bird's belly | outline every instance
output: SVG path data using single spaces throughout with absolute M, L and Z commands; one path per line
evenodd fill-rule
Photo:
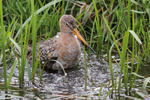
M 58 62 L 59 62 L 61 63 L 56 63 L 53 65 L 53 69 L 61 69 L 61 65 L 65 68 L 63 69 L 73 67 L 76 62 L 77 62 L 79 58 L 81 53 L 81 49 L 80 46 L 76 46 L 72 47 L 68 46 L 68 47 L 63 48 L 59 50 L 58 56 L 58 60 L 57 58 Z
M 74 65 L 78 60 L 80 56 L 80 51 L 76 51 L 74 52 L 70 52 L 72 53 L 66 52 L 65 51 L 63 56 L 60 56 L 60 60 L 59 58 L 58 61 L 60 61 L 60 62 L 63 66 L 65 68 L 73 67 Z

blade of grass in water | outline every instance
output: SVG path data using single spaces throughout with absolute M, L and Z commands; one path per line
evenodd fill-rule
M 34 71 L 35 67 L 34 69 L 36 60 L 35 56 L 36 54 L 36 30 L 37 32 L 36 27 L 36 13 L 34 13 L 34 0 L 32 0 L 31 3 L 32 17 L 31 22 L 32 20 L 32 45 L 33 43 L 32 48 L 32 83 L 34 80 Z
M 39 60 L 39 73 L 40 83 L 42 80 L 42 76 L 43 70 L 41 70 L 41 64 Z M 38 44 L 38 58 L 40 61 L 40 57 L 39 46 L 39 42 Z M 43 69 L 44 69 L 44 68 L 43 67 Z
M 38 65 L 40 61 L 41 60 L 37 59 L 36 60 L 33 72 L 32 73 L 32 77 L 34 81 L 34 76 L 35 76 Z
M 142 89 L 146 90 L 148 88 L 146 88 L 148 84 L 150 81 L 150 77 L 146 78 L 145 78 L 142 88 Z
M 144 56 L 144 54 L 141 58 L 140 56 L 141 52 L 140 54 L 140 46 L 139 49 L 138 47 L 139 51 L 137 55 L 138 55 L 137 59 L 138 60 L 136 61 L 140 63 L 137 63 L 136 71 L 134 72 L 137 74 L 138 71 L 141 64 L 142 60 Z M 135 82 L 136 78 L 136 76 L 137 75 L 134 75 L 131 83 L 133 83 Z M 133 84 L 130 86 L 132 86 L 131 89 L 133 86 Z
M 64 73 L 64 77 L 63 75 L 64 79 L 63 85 L 65 83 L 67 74 L 65 71 L 65 70 L 62 64 L 57 60 L 51 60 L 49 61 L 54 61 L 59 64 L 62 69 Z M 45 65 L 48 61 L 44 63 L 44 67 Z
M 126 51 L 127 51 L 127 44 L 128 44 L 129 32 L 127 31 L 126 31 L 123 39 L 122 55 L 121 55 L 121 68 L 120 68 L 120 76 L 119 76 L 119 87 L 118 87 L 118 92 L 120 94 L 120 89 L 121 89 L 121 76 L 122 76 L 122 72 L 125 66 L 125 55 L 126 55 Z M 126 76 L 124 75 L 126 79 Z M 126 74 L 124 73 L 124 74 Z
M 20 87 L 23 87 L 24 76 L 24 72 L 23 67 L 25 67 L 25 65 L 24 58 L 25 60 L 24 55 L 24 51 L 23 44 L 24 40 L 23 38 L 23 34 L 22 30 L 23 32 L 22 27 L 22 14 L 21 17 L 21 66 L 19 66 L 19 83 Z
M 115 43 L 115 41 L 110 48 L 109 53 L 109 64 L 111 76 L 112 84 L 114 87 L 114 77 L 112 65 L 112 61 L 111 56 L 112 48 L 114 47 Z
M 29 64 L 27 64 L 28 62 L 27 57 L 26 59 L 27 53 L 28 46 L 27 48 L 29 39 L 29 34 L 27 33 L 30 33 L 30 29 L 31 25 L 28 25 L 28 22 L 25 27 L 25 33 L 24 46 L 24 53 L 25 51 L 24 55 L 25 53 L 24 59 L 25 57 L 25 64 L 27 67 L 27 69 L 29 80 L 31 80 L 31 70 Z
M 128 91 L 128 84 L 127 86 L 128 80 L 128 63 L 129 59 L 128 54 L 127 52 L 127 62 L 126 60 L 127 65 L 125 65 L 123 69 L 124 69 L 124 82 L 126 91 Z
M 20 83 L 19 83 L 21 88 L 22 87 L 23 87 L 24 78 L 24 74 L 26 61 L 27 50 L 28 38 L 27 33 L 28 23 L 26 24 L 25 29 L 25 36 L 23 39 L 23 35 L 22 30 L 23 32 L 22 25 L 22 19 L 23 21 L 22 16 L 21 14 L 21 66 L 19 66 L 19 79 Z M 30 78 L 29 77 L 29 79 L 30 79 Z
M 7 83 L 7 87 L 9 87 L 11 80 L 12 77 L 15 69 L 17 65 L 17 61 L 18 63 L 17 59 L 16 59 L 13 64 L 11 69 Z
M 114 44 L 116 47 L 121 58 L 121 56 L 120 49 L 119 48 L 116 40 L 114 36 L 114 35 L 111 30 L 105 17 L 103 16 L 104 21 L 107 27 L 113 38 L 114 42 Z M 110 69 L 112 81 L 112 85 L 114 86 L 114 81 L 113 72 L 111 58 L 111 50 L 113 49 L 111 49 L 113 46 L 110 48 L 109 55 L 109 59 Z
M 6 48 L 5 43 L 6 40 L 4 38 L 4 34 L 6 34 L 3 29 L 2 35 L 3 33 L 2 45 L 3 59 L 4 75 L 5 85 L 5 91 L 9 90 L 8 89 L 7 84 L 7 73 L 6 60 L 6 51 L 5 53 Z
M 6 51 L 5 47 L 6 48 L 5 44 L 6 40 L 5 41 L 5 36 L 6 32 L 5 34 L 5 29 L 3 25 L 3 11 L 2 7 L 3 3 L 2 5 L 2 0 L 0 0 L 0 11 L 1 23 L 1 27 L 2 41 L 2 47 L 3 57 L 3 61 L 4 75 L 5 89 L 6 92 L 8 90 L 7 83 L 7 73 L 6 60 L 6 54 L 5 49 Z
M 117 81 L 112 88 L 107 94 L 104 99 L 105 100 L 110 93 L 111 93 L 118 83 Z
M 134 37 L 132 37 L 132 58 L 131 69 L 131 73 L 133 72 L 133 68 L 134 60 L 134 43 L 135 45 L 134 41 Z M 134 23 L 134 11 L 132 11 L 132 29 L 134 32 L 134 26 L 135 28 Z M 133 85 L 133 81 L 131 81 L 133 76 L 132 73 L 130 76 L 130 86 L 129 90 L 131 90 Z
M 103 85 L 103 84 L 102 82 L 101 87 L 99 91 L 98 98 L 100 98 L 101 93 Z
M 33 79 L 32 78 L 31 76 L 32 76 L 30 67 L 27 59 L 26 58 L 26 63 L 25 61 L 27 68 L 29 80 Z M 21 49 L 17 43 L 10 37 L 9 38 L 17 49 L 18 49 L 18 50 L 21 54 Z M 18 65 L 20 65 L 19 63 Z

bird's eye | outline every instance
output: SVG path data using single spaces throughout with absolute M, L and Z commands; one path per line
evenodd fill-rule
M 67 27 L 68 25 L 68 23 L 66 22 Z
M 73 30 L 67 22 L 65 23 L 67 27 L 68 26 L 71 30 Z

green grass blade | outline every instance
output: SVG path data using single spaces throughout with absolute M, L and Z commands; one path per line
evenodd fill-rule
M 119 82 L 115 83 L 115 84 L 112 88 L 107 94 L 104 98 L 104 100 L 105 100 L 110 93 L 111 93 L 118 83 Z
M 20 5 L 20 1 L 18 0 L 16 2 L 16 6 L 20 14 L 25 13 L 23 9 L 21 8 L 24 7 Z
M 64 80 L 63 85 L 65 83 L 66 77 L 67 75 L 62 64 L 58 61 L 56 60 L 50 60 L 50 61 L 54 61 L 59 64 L 62 69 L 64 73 Z M 49 61 L 46 62 L 45 61 L 44 67 L 45 65 L 45 64 Z
M 90 6 L 78 16 L 77 15 L 76 20 L 80 19 L 89 9 L 91 6 Z
M 6 54 L 5 49 L 6 51 L 5 47 L 6 49 L 5 40 L 2 39 L 2 43 L 3 41 L 2 45 L 3 59 L 3 60 L 4 74 L 5 86 L 5 90 L 6 92 L 8 88 L 7 85 L 7 73 L 6 60 Z M 5 32 L 2 33 L 5 34 Z
M 119 87 L 118 87 L 118 91 L 120 93 L 120 89 L 121 89 L 121 75 L 122 75 L 122 72 L 124 70 L 124 67 L 125 67 L 125 55 L 126 55 L 126 51 L 127 51 L 127 44 L 128 44 L 129 32 L 127 31 L 126 31 L 123 39 L 122 56 L 121 56 L 121 68 L 120 68 Z M 124 72 L 126 72 L 124 71 Z M 124 75 L 126 77 L 126 76 Z M 124 73 L 125 74 L 125 73 Z
M 121 58 L 121 55 L 120 50 L 117 43 L 113 33 L 110 28 L 108 24 L 108 22 L 104 16 L 103 17 L 104 21 L 108 29 L 111 34 L 111 36 L 112 36 L 115 43 L 115 45 L 120 56 Z
M 13 75 L 15 69 L 17 65 L 17 61 L 18 62 L 16 58 L 11 68 L 11 73 L 10 71 L 9 77 L 7 83 L 7 87 L 9 87 L 11 79 Z
M 36 30 L 38 30 L 45 17 L 48 12 L 50 8 L 51 7 L 49 7 L 42 16 L 38 23 Z
M 34 80 L 34 76 L 35 76 L 38 65 L 40 61 L 39 59 L 36 59 L 35 65 L 33 70 L 32 77 L 33 81 Z
M 18 21 L 17 20 L 15 21 L 16 17 L 14 17 L 12 21 L 9 25 L 9 26 L 7 30 L 7 32 L 10 32 L 10 28 L 11 28 L 14 22 Z
M 130 73 L 140 78 L 145 78 L 145 76 L 142 76 L 134 72 Z
M 102 82 L 101 87 L 99 91 L 98 98 L 100 98 L 101 93 L 103 85 L 103 84 Z
M 134 72 L 133 71 L 134 65 L 133 67 L 134 62 L 134 58 L 135 52 L 134 48 L 135 46 L 134 37 L 132 37 L 132 58 L 131 71 L 130 73 Z M 132 13 L 132 29 L 134 32 L 134 26 L 135 28 L 134 21 L 134 10 Z M 130 86 L 129 90 L 133 89 L 132 88 L 133 83 L 132 82 L 134 81 L 131 81 L 133 76 L 131 73 L 130 78 Z
M 93 34 L 95 28 L 96 18 L 96 16 L 93 23 L 93 26 L 91 30 L 91 32 L 90 43 L 89 42 L 90 46 L 91 46 L 93 39 L 92 39 L 94 35 Z M 89 50 L 90 52 L 90 49 Z
M 19 66 L 19 83 L 20 87 L 23 87 L 24 76 L 24 72 L 23 67 L 25 67 L 24 60 L 25 59 L 24 56 L 24 52 L 23 43 L 24 41 L 23 36 L 22 23 L 22 14 L 21 17 L 21 66 Z
M 140 44 L 142 44 L 141 40 L 139 38 L 135 32 L 131 30 L 128 30 L 139 43 Z
M 5 29 L 3 23 L 3 11 L 2 7 L 3 3 L 2 5 L 2 0 L 0 0 L 0 11 L 1 23 L 1 27 L 2 41 L 2 49 L 3 57 L 3 61 L 4 75 L 5 89 L 6 92 L 8 90 L 7 83 L 7 73 L 6 60 L 6 51 L 5 53 L 6 47 L 6 39 L 5 41 L 6 37 L 7 32 L 6 34 L 5 32 Z
M 37 36 L 36 30 L 37 32 L 36 27 L 36 13 L 34 13 L 34 0 L 32 0 L 31 3 L 32 17 L 31 22 L 32 20 L 32 45 L 33 43 L 32 48 L 33 52 L 32 53 L 32 76 L 35 76 L 33 75 L 34 73 L 34 68 L 35 70 L 34 66 L 35 68 L 36 56 L 36 34 Z M 34 77 L 32 77 L 32 81 L 34 81 Z
M 0 19 L 1 23 L 1 32 L 5 31 L 2 29 L 4 29 L 3 26 L 3 11 L 2 7 L 3 3 L 2 5 L 2 0 L 0 0 L 0 13 L 1 21 Z
M 34 13 L 37 14 L 38 14 L 47 8 L 48 8 L 53 5 L 63 0 L 58 0 L 56 1 L 52 1 L 39 9 Z M 27 23 L 31 20 L 31 16 L 23 23 L 22 27 L 23 29 Z M 21 28 L 20 28 L 15 36 L 14 40 L 15 39 L 16 39 L 20 33 L 21 29 Z
M 27 59 L 26 58 L 26 62 L 25 63 L 27 67 L 28 75 L 30 81 L 32 78 L 32 76 L 30 66 Z M 16 48 L 17 48 L 21 55 L 21 49 L 19 45 L 10 37 L 9 38 L 13 43 Z
M 150 78 L 146 78 L 144 81 L 142 88 L 145 89 L 146 89 L 146 88 L 148 84 L 149 82 L 150 84 Z
M 10 37 L 9 38 L 12 42 L 16 48 L 17 48 L 21 55 L 21 49 L 19 45 Z
M 128 0 L 128 10 L 127 14 L 128 26 L 128 31 L 130 29 L 131 25 L 130 26 L 130 21 L 131 17 L 130 19 L 131 11 L 130 13 L 131 5 L 131 0 Z
M 65 8 L 63 12 L 63 14 L 67 14 L 65 13 L 67 12 L 70 1 L 68 0 L 67 1 Z M 65 1 L 66 0 L 61 0 L 61 1 Z M 59 1 L 59 2 L 60 2 L 60 1 Z
M 93 0 L 92 0 L 93 2 L 94 7 L 96 16 L 96 28 L 98 36 L 98 40 L 97 38 L 98 43 L 97 46 L 98 44 L 97 49 L 97 53 L 99 53 L 100 52 L 102 48 L 103 38 L 103 33 L 101 29 L 103 28 L 100 26 L 99 20 L 100 22 L 98 12 L 95 1 Z

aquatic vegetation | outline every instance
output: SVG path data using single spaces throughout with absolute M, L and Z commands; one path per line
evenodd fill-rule
M 123 87 L 128 93 L 134 88 L 137 77 L 141 77 L 138 73 L 140 67 L 149 61 L 150 57 L 150 34 L 149 36 L 150 30 L 150 10 L 149 6 L 150 4 L 149 0 L 138 1 L 130 0 L 119 1 L 111 0 L 112 1 L 104 0 L 100 1 L 96 0 L 84 0 L 80 1 L 60 0 L 49 1 L 45 0 L 41 1 L 42 0 L 33 1 L 35 0 L 4 0 L 0 0 L 0 51 L 0 64 L 3 64 L 4 83 L 5 91 L 8 91 L 9 87 L 11 83 L 11 79 L 14 73 L 15 69 L 19 69 L 19 81 L 20 87 L 23 87 L 25 70 L 27 67 L 28 78 L 33 82 L 35 81 L 34 77 L 36 77 L 37 71 L 39 68 L 39 80 L 42 82 L 43 69 L 37 67 L 41 67 L 38 59 L 36 59 L 35 56 L 36 42 L 47 40 L 55 35 L 59 32 L 59 21 L 60 17 L 64 14 L 72 14 L 76 19 L 79 31 L 85 39 L 90 45 L 97 53 L 97 59 L 102 58 L 107 53 L 107 57 L 104 59 L 108 59 L 112 86 L 108 95 L 113 92 L 117 90 L 118 96 Z M 32 44 L 33 53 L 32 54 L 32 63 L 32 69 L 29 65 L 28 61 L 26 60 L 27 46 Z M 85 90 L 87 90 L 88 80 L 88 68 L 87 64 L 88 60 L 85 60 Z M 10 73 L 7 72 L 7 58 L 18 58 L 13 60 Z M 142 77 L 146 79 L 142 84 L 141 88 L 146 89 L 149 82 L 149 77 Z M 118 75 L 116 77 L 113 67 L 114 62 L 119 68 Z M 100 97 L 103 90 L 102 89 L 105 85 L 105 83 L 99 85 L 101 87 L 97 96 Z M 92 54 L 90 50 L 87 50 L 89 48 L 84 48 L 84 59 L 86 59 L 86 50 L 89 55 Z M 20 52 L 21 58 L 16 55 L 16 49 Z M 137 93 L 143 97 L 142 93 Z M 111 57 L 115 54 L 115 58 Z

